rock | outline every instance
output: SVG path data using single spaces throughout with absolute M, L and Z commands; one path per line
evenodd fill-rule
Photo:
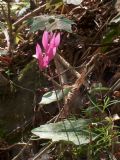
M 0 118 L 1 122 L 0 124 L 0 128 L 3 127 L 6 131 L 10 131 L 22 125 L 27 121 L 31 119 L 33 114 L 34 102 L 35 95 L 34 94 L 37 88 L 40 88 L 41 86 L 45 86 L 49 83 L 48 82 L 43 76 L 40 72 L 36 63 L 36 61 L 31 61 L 30 63 L 26 65 L 19 75 L 18 80 L 16 80 L 16 82 L 11 83 L 8 88 L 9 88 L 3 95 L 1 91 L 0 98 Z M 5 87 L 3 87 L 3 90 L 5 90 Z

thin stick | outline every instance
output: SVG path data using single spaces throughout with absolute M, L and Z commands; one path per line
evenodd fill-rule
M 14 86 L 15 86 L 23 90 L 25 90 L 34 94 L 32 95 L 36 95 L 35 94 L 34 90 L 32 90 L 28 88 L 23 87 L 10 80 L 9 82 Z
M 13 24 L 15 27 L 19 25 L 24 21 L 29 18 L 36 15 L 38 12 L 41 12 L 39 11 L 47 5 L 45 4 L 37 8 L 31 12 L 27 14 L 23 17 L 21 18 Z
M 53 84 L 57 87 L 61 89 L 61 85 L 59 84 L 52 78 L 47 74 L 44 72 L 43 71 L 43 75 L 48 78 L 48 79 L 52 81 Z
M 35 160 L 40 157 L 49 149 L 50 149 L 50 147 L 56 142 L 51 142 L 48 146 L 36 155 L 32 160 Z
M 14 147 L 19 146 L 23 146 L 27 144 L 25 143 L 19 143 L 21 142 L 13 144 L 12 145 L 5 148 L 0 148 L 0 151 L 4 151 L 12 149 Z M 28 145 L 31 146 L 31 144 Z
M 63 57 L 58 54 L 56 54 L 56 59 L 65 66 L 65 67 L 70 69 L 71 73 L 77 77 L 78 78 L 82 77 L 81 76 L 81 74 L 74 69 Z
M 30 141 L 31 141 L 31 136 L 29 140 L 26 144 L 21 150 L 12 160 L 17 160 L 27 147 L 28 146 Z

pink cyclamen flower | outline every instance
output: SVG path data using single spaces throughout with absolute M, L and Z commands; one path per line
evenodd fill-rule
M 46 31 L 44 31 L 42 39 L 42 43 L 44 52 L 42 52 L 42 50 L 39 44 L 36 45 L 36 54 L 33 56 L 38 59 L 39 67 L 41 70 L 47 68 L 49 64 L 49 63 L 54 57 L 56 53 L 56 51 L 60 43 L 60 33 L 56 34 L 57 33 L 51 33 L 53 32 L 50 33 Z

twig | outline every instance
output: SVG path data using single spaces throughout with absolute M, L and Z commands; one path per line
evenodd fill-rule
M 108 43 L 100 44 L 94 43 L 96 44 L 83 44 L 85 43 L 79 45 L 81 45 L 81 46 L 94 47 L 99 47 L 112 46 L 120 46 L 120 42 L 111 42 L 113 43 Z
M 22 86 L 21 86 L 10 80 L 9 82 L 14 86 L 15 86 L 23 90 L 25 90 L 29 92 L 33 93 L 34 96 L 35 94 L 34 90 L 28 89 L 30 88 L 26 88 Z
M 32 160 L 35 160 L 40 157 L 49 149 L 50 149 L 50 147 L 56 142 L 51 142 L 49 145 L 36 155 Z
M 111 87 L 105 95 L 105 97 L 109 95 L 110 93 L 115 91 L 116 90 L 120 87 L 120 79 L 118 79 Z
M 44 72 L 43 71 L 43 75 L 47 78 L 49 78 L 47 79 L 52 81 L 52 84 L 53 82 L 55 86 L 59 88 L 61 88 L 61 85 L 59 84 L 52 78 L 47 74 Z
M 55 118 L 55 119 L 54 123 L 58 121 L 59 118 L 62 118 L 60 117 L 63 112 L 64 108 L 64 106 L 63 106 L 59 113 Z
M 4 151 L 12 149 L 14 147 L 18 146 L 22 146 L 26 145 L 26 143 L 22 143 L 18 142 L 20 143 L 16 143 L 12 145 L 5 148 L 4 146 L 4 148 L 0 148 L 0 151 Z M 29 144 L 30 146 L 32 145 L 30 144 Z
M 74 8 L 70 11 L 69 15 L 72 15 L 75 10 L 83 8 L 81 9 L 86 9 L 81 5 L 78 6 Z M 85 12 L 86 12 L 86 11 L 85 10 Z
M 19 127 L 18 127 L 14 129 L 4 137 L 7 138 L 13 134 L 15 134 L 17 131 L 17 133 L 22 130 L 28 127 L 28 124 L 29 126 L 32 122 L 32 118 L 30 118 L 30 119 Z
M 101 27 L 97 33 L 96 34 L 92 41 L 94 43 L 97 38 L 100 34 L 101 32 L 105 27 L 106 25 L 107 27 L 108 23 L 110 20 L 112 16 L 108 17 L 108 18 L 105 22 Z
M 60 85 L 61 83 L 63 87 L 63 84 L 67 84 L 67 80 L 66 73 L 65 75 L 63 64 L 61 64 L 55 57 L 54 61 L 57 71 L 57 75 L 59 79 L 59 82 L 61 82 Z M 62 72 L 63 74 L 61 74 Z M 59 70 L 59 71 L 58 72 L 58 70 Z M 53 78 L 54 78 L 54 77 L 53 76 Z M 64 73 L 63 73 L 63 72 L 64 72 Z
M 33 105 L 36 105 L 36 96 L 35 91 L 28 88 L 26 88 L 17 84 L 14 82 L 10 80 L 9 82 L 14 86 L 15 86 L 23 90 L 25 90 L 32 93 L 34 97 L 33 101 Z
M 68 109 L 67 110 L 67 111 L 71 109 L 71 101 L 73 104 L 74 99 L 76 96 L 77 91 L 78 91 L 82 84 L 84 84 L 84 82 L 89 73 L 94 69 L 94 63 L 91 67 L 92 62 L 94 62 L 94 61 L 97 56 L 96 54 L 95 56 L 91 58 L 89 62 L 85 65 L 85 67 L 82 72 L 81 74 L 81 78 L 80 76 L 72 86 L 72 88 L 70 92 L 69 92 L 67 97 L 66 100 L 65 105 L 64 103 L 64 108 Z M 73 108 L 73 105 L 72 106 Z M 63 113 L 64 115 L 64 112 Z
M 106 55 L 110 55 L 111 57 L 111 54 L 115 52 L 120 50 L 120 47 L 116 47 L 118 48 L 114 48 L 114 49 L 109 51 L 104 54 Z
M 21 18 L 13 24 L 15 27 L 19 25 L 24 21 L 29 18 L 37 14 L 40 10 L 46 6 L 46 4 L 43 5 L 37 8 L 31 12 L 27 14 L 23 17 Z
M 104 23 L 96 34 L 92 41 L 93 44 L 97 38 L 100 34 L 101 32 L 105 27 L 105 25 L 106 27 L 108 23 L 111 18 L 111 16 L 107 19 L 108 20 L 104 22 L 106 23 Z M 85 59 L 89 54 L 91 50 L 92 46 L 88 46 L 90 47 L 88 48 L 87 49 L 83 54 L 81 58 L 84 62 Z
M 26 144 L 21 150 L 12 160 L 17 160 L 27 147 L 29 144 L 31 140 L 31 136 L 29 140 Z
M 76 71 L 64 58 L 58 54 L 56 54 L 56 59 L 65 66 L 65 67 L 70 69 L 71 73 L 77 77 L 78 78 L 82 77 L 81 76 L 81 74 L 78 74 L 80 73 Z

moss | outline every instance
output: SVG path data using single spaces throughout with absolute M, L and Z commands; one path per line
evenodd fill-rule
M 35 89 L 41 86 L 42 86 L 46 85 L 47 81 L 44 77 L 40 71 L 36 62 L 36 60 L 33 60 L 29 63 L 28 63 L 20 73 L 19 78 L 18 76 L 18 80 L 20 84 L 21 85 L 27 87 L 31 89 Z

